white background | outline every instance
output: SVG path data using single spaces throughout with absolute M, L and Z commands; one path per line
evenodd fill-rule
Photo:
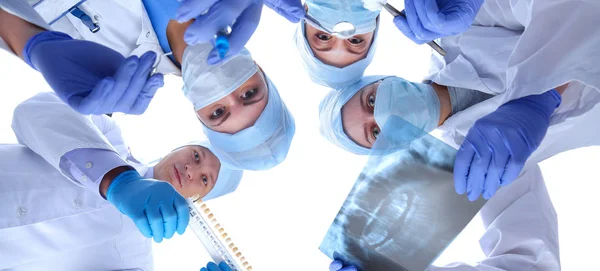
M 293 42 L 294 26 L 265 7 L 260 25 L 247 47 L 257 62 L 277 86 L 284 101 L 295 117 L 297 131 L 286 161 L 268 172 L 246 172 L 237 192 L 207 203 L 255 270 L 326 270 L 330 260 L 318 250 L 319 245 L 367 158 L 346 153 L 330 144 L 320 137 L 318 131 L 318 105 L 327 90 L 311 82 L 303 70 Z M 596 263 L 599 225 L 597 208 L 598 176 L 599 148 L 594 147 L 564 153 L 541 163 L 548 188 L 559 216 L 562 270 L 588 270 Z M 142 116 L 114 116 L 120 121 L 125 139 L 130 145 L 135 156 L 147 161 L 160 157 L 174 147 L 203 136 L 192 107 L 182 95 L 180 78 L 169 76 L 166 80 L 166 86 L 159 91 L 146 113 Z M 410 80 L 420 81 L 427 72 L 430 49 L 426 46 L 417 46 L 404 37 L 392 24 L 390 15 L 386 13 L 381 16 L 378 52 L 366 75 L 380 74 L 401 76 Z M 0 143 L 16 143 L 10 124 L 14 107 L 20 102 L 38 92 L 50 90 L 41 77 L 18 59 L 0 51 Z M 155 270 L 200 270 L 210 259 L 190 229 L 183 235 L 154 246 Z M 444 259 L 472 261 L 482 256 L 476 237 L 465 232 L 461 238 L 473 241 L 464 247 L 446 253 Z

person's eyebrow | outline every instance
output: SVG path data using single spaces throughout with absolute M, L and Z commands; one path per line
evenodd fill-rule
M 228 119 L 231 114 L 229 111 L 222 119 L 221 117 L 221 121 L 218 123 L 212 126 L 216 127 L 219 126 Z
M 263 95 L 259 98 L 251 101 L 243 102 L 243 106 L 247 106 L 252 105 L 261 101 L 265 98 L 266 95 L 263 91 Z
M 360 98 L 360 102 L 361 108 L 364 112 L 365 110 L 364 97 L 365 89 L 364 87 L 362 90 L 361 88 Z
M 202 156 L 202 160 L 200 161 L 206 161 L 206 153 L 204 148 L 202 148 L 201 151 Z

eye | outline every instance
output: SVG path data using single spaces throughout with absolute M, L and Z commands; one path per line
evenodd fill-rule
M 374 108 L 375 104 L 375 96 L 372 94 L 371 93 L 368 97 L 368 101 L 367 99 L 368 105 L 372 108 Z
M 205 186 L 209 185 L 208 184 L 208 178 L 204 175 L 202 175 L 202 180 Z
M 376 126 L 372 128 L 372 135 L 376 140 L 377 138 L 380 133 L 381 132 L 379 127 L 377 126 Z
M 255 96 L 257 92 L 257 89 L 252 89 L 250 90 L 249 90 L 243 93 L 241 97 L 239 98 L 242 98 L 244 100 L 248 100 Z
M 198 153 L 199 152 L 194 151 L 194 157 L 195 161 L 199 163 L 200 161 L 200 157 Z
M 351 37 L 353 38 L 348 39 L 349 42 L 355 45 L 362 43 L 364 40 L 360 38 L 355 37 Z
M 323 33 L 320 33 L 316 34 L 316 37 L 321 40 L 324 41 L 330 40 L 331 38 L 331 36 L 327 34 Z
M 212 119 L 217 119 L 222 116 L 225 112 L 225 108 L 224 107 L 220 107 L 222 108 L 219 108 L 213 111 L 210 117 Z

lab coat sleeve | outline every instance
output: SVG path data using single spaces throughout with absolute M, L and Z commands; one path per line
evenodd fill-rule
M 594 0 L 547 0 L 543 1 L 532 1 L 529 14 L 521 14 L 521 19 L 526 27 L 514 50 L 508 62 L 507 77 L 507 86 L 510 93 L 507 97 L 507 101 L 534 94 L 539 94 L 571 81 L 579 81 L 600 91 L 600 68 L 597 63 L 600 58 L 600 15 L 600 1 Z
M 543 178 L 539 166 L 535 166 L 526 172 L 510 186 L 504 187 L 480 211 L 482 222 L 486 229 L 484 235 L 479 239 L 480 246 L 486 258 L 473 266 L 463 263 L 455 263 L 441 267 L 431 266 L 428 271 L 444 271 L 507 270 L 560 270 L 558 239 L 558 226 L 557 217 L 544 184 Z
M 79 185 L 87 187 L 97 192 L 99 183 L 98 176 L 106 172 L 109 167 L 116 167 L 127 164 L 119 155 L 103 132 L 107 134 L 113 131 L 109 125 L 114 124 L 113 120 L 105 120 L 101 122 L 94 122 L 92 118 L 109 118 L 105 116 L 85 116 L 78 113 L 66 105 L 53 93 L 40 93 L 17 106 L 14 112 L 12 127 L 19 142 L 28 147 L 42 157 L 65 176 Z M 101 153 L 101 157 L 93 159 L 86 155 Z M 74 171 L 78 175 L 72 175 Z
M 0 0 L 0 9 L 19 17 L 23 19 L 44 29 L 50 30 L 51 28 L 37 12 L 30 6 L 26 0 Z M 12 54 L 14 53 L 6 44 L 0 36 L 0 48 L 7 51 Z

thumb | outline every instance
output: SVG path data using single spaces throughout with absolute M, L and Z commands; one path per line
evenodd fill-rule
M 393 21 L 397 28 L 407 37 L 411 40 L 418 44 L 422 44 L 428 42 L 417 38 L 413 31 L 410 27 L 406 18 L 407 17 L 401 16 L 397 16 L 395 17 L 394 17 Z

